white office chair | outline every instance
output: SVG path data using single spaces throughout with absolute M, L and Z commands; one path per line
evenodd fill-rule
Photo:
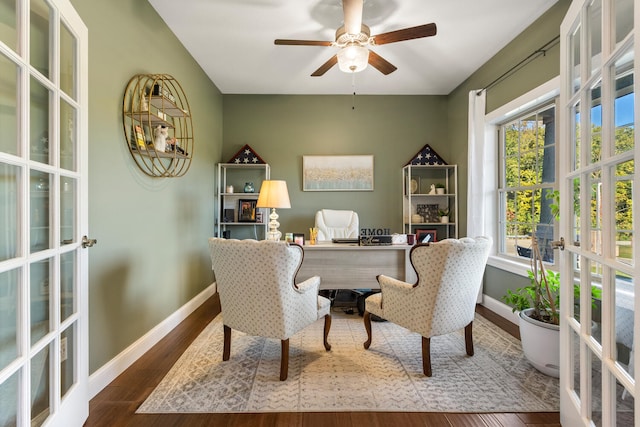
M 349 210 L 340 210 L 322 209 L 316 213 L 315 220 L 315 226 L 318 230 L 317 240 L 322 241 L 327 241 L 336 238 L 359 238 L 359 221 L 357 212 Z

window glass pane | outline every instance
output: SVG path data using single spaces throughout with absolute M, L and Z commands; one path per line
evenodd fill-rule
M 596 354 L 594 354 L 590 348 L 585 346 L 585 351 L 587 354 L 588 366 L 587 373 L 591 373 L 591 381 L 589 381 L 591 401 L 591 415 L 590 419 L 592 420 L 594 426 L 598 427 L 602 426 L 602 363 Z
M 31 226 L 30 247 L 31 253 L 36 252 L 41 250 L 50 248 L 50 214 L 49 210 L 50 202 L 50 192 L 51 178 L 48 173 L 32 170 L 31 173 L 30 198 Z
M 49 78 L 50 36 L 50 19 L 51 13 L 49 5 L 43 0 L 31 0 L 30 19 L 30 64 L 41 73 L 45 76 Z
M 622 41 L 633 29 L 634 7 L 634 0 L 614 0 L 615 20 L 615 42 L 618 43 Z
M 616 411 L 615 426 L 634 426 L 635 413 L 634 398 L 630 393 L 624 391 L 622 384 L 616 380 L 616 395 L 617 399 L 616 404 Z
M 590 159 L 591 163 L 601 160 L 602 142 L 602 107 L 600 103 L 601 101 L 601 81 L 598 81 L 597 85 L 590 91 L 591 101 L 591 114 L 590 143 L 591 154 Z
M 20 270 L 16 269 L 0 273 L 0 371 L 15 359 L 18 355 L 18 345 L 17 330 L 18 314 L 17 310 L 20 300 L 20 289 L 19 284 L 21 283 Z
M 591 51 L 590 59 L 591 61 L 591 75 L 598 71 L 601 65 L 602 49 L 602 28 L 601 24 L 602 14 L 602 9 L 601 0 L 593 0 L 588 7 L 589 27 L 589 31 L 591 39 L 590 47 Z
M 614 118 L 615 132 L 614 139 L 615 147 L 611 152 L 618 154 L 634 149 L 634 98 L 633 85 L 634 81 L 633 66 L 633 62 L 627 55 L 621 60 L 617 61 L 615 65 L 615 79 L 616 95 L 614 103 Z
M 550 104 L 503 125 L 501 133 L 504 137 L 502 153 L 506 153 L 502 163 L 502 181 L 504 185 L 502 193 L 504 212 L 499 213 L 504 219 L 501 229 L 503 236 L 500 243 L 501 253 L 508 254 L 531 258 L 531 238 L 534 231 L 540 242 L 541 251 L 548 253 L 545 259 L 553 263 L 553 255 L 545 248 L 553 238 L 554 224 L 551 208 L 552 200 L 547 199 L 547 195 L 552 193 L 555 180 L 555 135 L 555 104 Z
M 51 263 L 49 259 L 32 263 L 30 270 L 30 307 L 31 343 L 32 345 L 47 334 L 50 330 L 50 297 L 49 286 L 51 282 L 50 277 Z
M 2 17 L 0 27 L 0 41 L 6 44 L 11 50 L 17 51 L 17 24 L 16 26 L 17 18 L 17 6 L 18 0 L 0 0 L 0 17 Z
M 62 99 L 60 101 L 60 167 L 69 170 L 77 171 L 76 156 L 77 147 L 76 143 L 77 139 L 76 134 L 76 128 L 77 118 L 76 109 Z
M 18 198 L 18 185 L 20 174 L 20 168 L 17 166 L 1 163 L 0 164 L 0 226 L 2 230 L 2 239 L 0 239 L 0 261 L 2 261 L 19 256 L 18 211 L 19 213 Z
M 580 178 L 575 178 L 573 182 L 573 220 L 572 224 L 573 228 L 573 240 L 576 244 L 580 244 L 580 211 L 581 207 L 580 200 Z
M 20 371 L 17 371 L 4 382 L 0 383 L 0 426 L 17 426 L 17 413 L 18 397 L 20 393 L 19 385 Z
M 46 88 L 34 78 L 31 78 L 30 101 L 30 147 L 31 159 L 37 161 L 44 163 L 49 163 L 49 105 L 50 91 Z
M 570 37 L 569 43 L 570 55 L 571 55 L 570 62 L 570 79 L 572 90 L 572 94 L 574 94 L 579 90 L 581 82 L 580 73 L 580 66 L 581 62 L 580 51 L 580 37 L 581 29 L 579 25 L 574 32 Z
M 50 413 L 50 389 L 51 385 L 50 376 L 50 371 L 51 355 L 53 351 L 53 343 L 44 348 L 32 358 L 31 363 L 31 427 L 35 427 L 43 425 Z
M 0 139 L 0 152 L 4 152 L 15 155 L 18 154 L 19 141 L 18 138 L 18 111 L 17 107 L 18 85 L 18 67 L 6 57 L 0 53 L 0 128 L 2 131 L 2 136 Z M 0 0 L 0 10 L 2 7 L 2 0 Z
M 578 255 L 574 253 L 572 265 L 574 289 L 573 296 L 573 303 L 571 309 L 573 313 L 573 317 L 579 324 L 580 320 L 580 295 L 575 286 L 579 283 L 581 262 L 582 258 Z
M 64 23 L 65 22 L 60 22 L 60 89 L 72 98 L 76 100 L 76 58 L 77 46 L 76 39 Z
M 580 380 L 580 344 L 578 336 L 575 330 L 571 327 L 570 332 L 571 338 L 570 343 L 570 347 L 571 361 L 570 363 L 572 375 L 570 375 L 571 381 L 571 389 L 575 393 L 575 397 L 579 402 L 581 397 Z
M 633 265 L 633 248 L 632 244 L 633 232 L 633 210 L 632 212 L 633 190 L 634 161 L 630 160 L 616 166 L 615 177 L 615 227 L 616 231 L 615 238 L 615 243 L 616 259 L 619 261 L 629 265 Z
M 634 321 L 634 304 L 635 292 L 632 277 L 618 270 L 615 279 L 615 324 L 616 360 L 622 368 L 632 375 L 634 374 L 632 367 L 630 364 L 633 349 Z
M 76 288 L 76 258 L 77 252 L 73 251 L 67 253 L 61 254 L 60 259 L 60 321 L 63 322 L 73 314 L 76 312 L 75 290 Z

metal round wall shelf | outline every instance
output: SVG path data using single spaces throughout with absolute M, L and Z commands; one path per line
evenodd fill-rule
M 123 100 L 123 126 L 126 144 L 135 162 L 144 173 L 153 177 L 181 177 L 188 171 L 193 156 L 194 142 L 191 112 L 186 96 L 180 85 L 172 76 L 165 74 L 140 74 L 132 77 L 126 88 Z

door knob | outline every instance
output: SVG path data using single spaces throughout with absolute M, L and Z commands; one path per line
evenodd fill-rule
M 550 244 L 553 249 L 557 249 L 564 250 L 565 248 L 565 241 L 563 237 L 561 237 L 560 240 L 552 241 Z
M 85 234 L 82 239 L 82 247 L 84 248 L 88 248 L 93 246 L 97 243 L 97 239 L 89 239 Z

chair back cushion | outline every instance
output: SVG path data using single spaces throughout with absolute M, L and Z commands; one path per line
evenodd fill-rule
M 224 324 L 232 328 L 253 335 L 282 339 L 286 339 L 318 318 L 318 301 L 317 292 L 307 292 L 308 296 L 301 297 L 294 284 L 295 276 L 301 264 L 303 257 L 302 247 L 284 242 L 209 238 L 213 270 L 220 298 L 222 315 Z
M 381 303 L 382 314 L 386 319 L 427 337 L 446 334 L 463 328 L 474 319 L 476 299 L 482 283 L 484 271 L 491 245 L 491 239 L 483 237 L 474 238 L 448 239 L 426 245 L 417 245 L 412 248 L 410 255 L 411 262 L 418 276 L 418 281 L 414 288 L 400 294 L 386 293 L 382 288 Z
M 318 240 L 330 240 L 334 238 L 359 238 L 359 221 L 357 213 L 350 210 L 340 210 L 322 209 L 316 213 L 315 222 L 315 227 L 318 228 Z

